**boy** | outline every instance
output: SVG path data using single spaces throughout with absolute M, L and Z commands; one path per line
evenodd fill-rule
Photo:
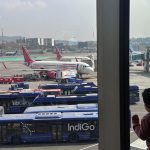
M 138 137 L 143 140 L 146 140 L 146 145 L 147 143 L 148 150 L 150 150 L 150 88 L 147 89 L 146 88 L 142 94 L 144 103 L 144 106 L 147 112 L 148 112 L 141 120 L 141 125 L 140 123 L 138 115 L 134 115 L 132 118 L 133 128 Z

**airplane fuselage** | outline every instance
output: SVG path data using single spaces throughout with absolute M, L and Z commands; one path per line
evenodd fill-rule
M 81 62 L 71 62 L 55 61 L 36 61 L 32 62 L 29 66 L 30 68 L 35 69 L 48 69 L 52 70 L 65 69 L 63 70 L 67 69 L 78 70 L 76 71 L 80 74 L 90 74 L 94 72 L 94 71 L 88 64 Z

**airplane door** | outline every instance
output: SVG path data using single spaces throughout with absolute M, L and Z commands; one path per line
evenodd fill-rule
M 77 64 L 77 67 L 76 69 L 78 72 L 79 68 L 79 64 Z
M 81 73 L 83 69 L 83 66 L 81 64 L 77 64 L 77 69 L 78 73 Z

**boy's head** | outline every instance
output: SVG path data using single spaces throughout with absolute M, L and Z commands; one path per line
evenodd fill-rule
M 145 89 L 143 93 L 142 92 L 143 99 L 145 106 L 146 109 L 149 113 L 150 111 L 150 88 L 146 89 Z

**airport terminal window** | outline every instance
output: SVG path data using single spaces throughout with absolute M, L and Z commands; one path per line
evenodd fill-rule
M 46 108 L 43 113 L 38 112 L 38 106 L 59 105 L 75 105 L 71 108 L 75 108 L 77 104 L 89 104 L 93 99 L 98 104 L 97 90 L 88 89 L 85 91 L 79 90 L 79 94 L 74 92 L 75 87 L 80 87 L 85 88 L 84 83 L 89 83 L 91 88 L 97 86 L 97 38 L 96 15 L 96 0 L 35 0 L 6 0 L 1 2 L 0 9 L 0 106 L 4 106 L 4 115 L 3 112 L 3 107 L 0 116 L 0 146 L 4 143 L 13 144 L 15 149 L 17 144 L 25 143 L 29 149 L 33 147 L 27 143 L 37 143 L 35 149 L 39 147 L 38 144 L 43 143 L 47 143 L 44 145 L 39 145 L 43 148 L 53 149 L 53 145 L 57 149 L 65 150 L 68 146 L 73 150 L 85 148 L 92 145 L 94 150 L 98 150 L 98 108 L 91 107 L 85 111 L 82 107 L 80 112 L 76 111 L 75 109 L 70 111 L 52 113 L 53 110 L 49 110 L 45 114 Z M 80 102 L 74 102 L 72 97 L 68 100 L 61 99 L 61 95 L 67 96 L 71 95 L 79 96 L 84 95 L 86 98 L 88 93 L 94 93 L 97 95 L 92 99 L 84 99 L 87 101 L 77 100 Z M 23 113 L 27 109 L 31 106 L 37 107 L 37 113 Z M 35 97 L 40 99 L 34 105 L 33 102 Z M 46 89 L 59 89 L 59 91 L 46 91 Z M 53 102 L 57 97 L 59 97 L 62 101 Z M 45 88 L 39 88 L 39 85 L 45 85 Z M 69 129 L 68 123 L 73 123 Z M 45 95 L 42 97 L 38 97 L 41 94 Z M 73 128 L 73 132 L 68 130 Z M 54 95 L 54 97 L 48 96 L 49 95 Z M 18 148 L 22 149 L 23 145 Z M 93 86 L 90 82 L 94 82 Z M 51 87 L 47 87 L 50 83 Z M 52 144 L 55 143 L 56 147 Z
M 142 93 L 143 93 L 145 89 L 150 88 L 150 83 L 149 62 L 149 48 L 150 44 L 149 23 L 149 8 L 150 4 L 149 1 L 145 0 L 140 1 L 138 0 L 131 0 L 130 3 L 130 46 L 129 53 L 130 57 L 129 62 L 130 69 L 129 67 L 130 73 L 130 77 L 129 75 L 130 81 L 130 92 L 132 92 L 130 96 L 130 102 L 131 118 L 130 139 L 131 143 L 130 144 L 131 148 L 146 149 L 147 147 L 146 143 L 147 139 L 148 138 L 145 138 L 146 142 L 140 139 L 140 136 L 142 139 L 142 135 L 141 135 L 136 134 L 132 127 L 136 125 L 135 121 L 138 121 L 139 124 L 143 125 L 141 121 L 141 120 L 148 112 L 145 110 L 144 105 Z M 148 131 L 142 134 L 148 134 L 149 131 Z M 132 117 L 136 114 L 136 118 Z M 144 131 L 143 126 L 141 127 Z M 139 122 L 138 120 L 139 117 Z

